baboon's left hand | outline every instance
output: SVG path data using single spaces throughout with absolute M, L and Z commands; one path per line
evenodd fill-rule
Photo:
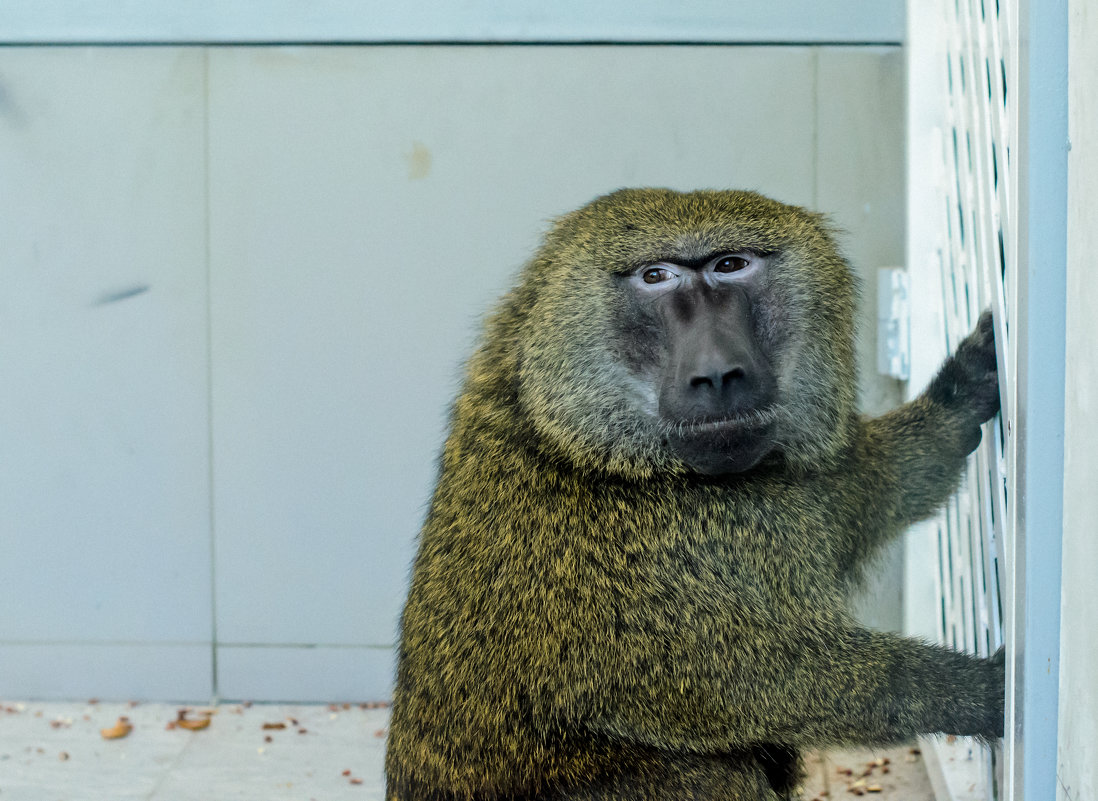
M 928 389 L 928 396 L 959 416 L 969 435 L 965 452 L 971 452 L 979 442 L 978 426 L 993 417 L 999 410 L 1000 403 L 993 320 L 990 310 L 981 315 L 974 331 L 960 343 L 955 354 L 947 359 Z
M 968 404 L 978 423 L 986 422 L 999 411 L 1000 401 L 993 319 L 990 311 L 984 311 L 980 317 L 974 331 L 960 343 L 954 358 L 964 375 L 962 392 L 968 395 Z

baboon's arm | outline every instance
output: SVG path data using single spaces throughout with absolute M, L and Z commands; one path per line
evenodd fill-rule
M 873 539 L 889 535 L 931 515 L 944 504 L 957 485 L 968 455 L 980 442 L 980 426 L 999 410 L 999 394 L 991 313 L 984 314 L 973 332 L 959 346 L 956 353 L 947 359 L 926 390 L 917 398 L 877 418 L 862 421 L 850 475 L 862 501 L 852 507 L 857 512 L 851 524 L 860 534 L 852 544 L 856 552 L 864 553 L 877 543 Z
M 670 655 L 655 675 L 635 671 L 635 657 L 605 665 L 610 672 L 598 685 L 610 693 L 588 725 L 603 734 L 666 748 L 715 750 L 771 741 L 800 746 L 840 743 L 885 743 L 906 740 L 918 734 L 938 732 L 991 738 L 1003 736 L 1004 672 L 1002 655 L 986 660 L 890 634 L 852 627 L 829 633 L 814 631 L 797 636 L 757 630 L 755 641 L 726 643 L 729 649 L 716 648 L 707 658 L 697 654 Z M 667 644 L 653 643 L 654 654 Z

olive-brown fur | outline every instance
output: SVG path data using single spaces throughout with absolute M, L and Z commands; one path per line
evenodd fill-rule
M 822 216 L 745 192 L 621 190 L 562 218 L 490 320 L 456 403 L 434 498 L 422 532 L 404 615 L 386 766 L 390 801 L 488 799 L 776 799 L 797 783 L 799 750 L 807 747 L 894 742 L 931 731 L 994 738 L 1002 733 L 1003 659 L 984 660 L 855 624 L 843 603 L 867 559 L 908 524 L 933 513 L 954 490 L 980 424 L 996 411 L 998 400 L 990 322 L 982 322 L 923 396 L 877 419 L 860 418 L 855 409 L 854 280 Z M 746 472 L 703 477 L 666 449 L 666 423 L 644 405 L 644 361 L 654 355 L 620 285 L 621 273 L 648 263 L 744 249 L 772 254 L 755 301 L 755 334 L 771 356 L 777 376 L 774 449 L 758 466 Z

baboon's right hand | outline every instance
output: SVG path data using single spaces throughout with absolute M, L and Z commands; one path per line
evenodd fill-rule
M 996 739 L 1004 737 L 1005 721 L 1006 682 L 1005 677 L 1005 650 L 1002 646 L 994 655 L 987 660 L 992 678 L 989 690 L 989 697 L 987 701 L 988 717 L 986 728 L 978 734 L 985 739 Z

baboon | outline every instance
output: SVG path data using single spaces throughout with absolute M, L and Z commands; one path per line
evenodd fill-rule
M 801 749 L 836 744 L 884 744 L 935 731 L 993 739 L 1003 732 L 1004 670 L 1002 655 L 986 660 L 856 624 L 843 600 L 881 544 L 944 504 L 999 401 L 992 326 L 986 314 L 920 397 L 874 420 L 855 412 L 854 279 L 823 216 L 748 192 L 638 189 L 613 192 L 556 221 L 535 256 L 489 320 L 455 406 L 404 609 L 386 766 L 389 801 L 768 799 L 788 797 L 799 780 Z

